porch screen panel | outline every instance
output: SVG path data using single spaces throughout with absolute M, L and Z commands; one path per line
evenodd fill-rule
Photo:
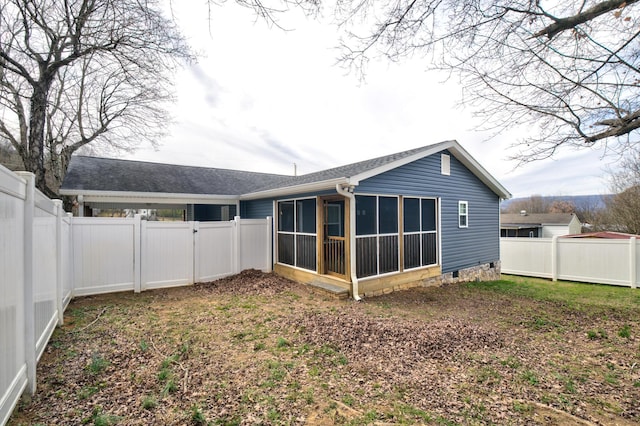
M 307 269 L 314 270 L 316 269 L 316 252 L 317 248 L 316 243 L 316 237 L 311 235 L 298 235 L 296 237 L 296 266 Z
M 356 262 L 356 272 L 358 277 L 364 277 L 377 275 L 378 266 L 377 263 L 377 236 L 371 237 L 364 237 L 356 239 L 356 251 L 357 255 Z
M 399 220 L 398 197 L 382 196 L 368 196 L 356 195 L 356 273 L 358 277 L 365 277 L 399 271 Z
M 410 198 L 408 197 L 403 199 L 403 214 L 404 224 L 403 228 L 404 232 L 403 238 L 404 256 L 404 268 L 409 269 L 438 264 L 437 229 L 437 200 L 429 198 Z
M 310 199 L 304 199 L 281 201 L 277 202 L 278 208 L 278 263 L 285 264 L 315 271 L 317 268 L 316 223 L 316 201 L 314 197 Z
M 434 265 L 438 263 L 437 256 L 437 242 L 436 233 L 426 233 L 422 235 L 422 245 L 423 249 L 422 256 L 422 266 Z
M 404 235 L 404 268 L 407 269 L 415 268 L 421 266 L 421 246 L 420 233 L 416 234 L 412 234 Z
M 399 262 L 398 255 L 399 251 L 398 242 L 398 235 L 385 235 L 379 237 L 379 272 L 380 274 L 392 272 L 399 270 Z
M 290 265 L 295 265 L 294 259 L 295 261 L 294 252 L 295 254 L 294 243 L 295 243 L 293 234 L 288 234 L 278 233 L 278 262 Z

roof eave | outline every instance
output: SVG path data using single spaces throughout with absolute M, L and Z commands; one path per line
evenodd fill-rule
M 240 200 L 251 200 L 265 198 L 269 198 L 296 194 L 334 189 L 337 184 L 357 185 L 358 182 L 346 177 L 342 177 L 311 183 L 281 187 L 262 191 L 258 191 L 241 195 Z
M 126 203 L 135 200 L 143 200 L 149 203 L 166 203 L 170 204 L 189 203 L 198 203 L 207 204 L 236 202 L 240 199 L 238 195 L 202 194 L 166 193 L 150 192 L 128 191 L 106 191 L 67 189 L 60 188 L 60 195 L 75 196 L 82 196 L 84 202 L 99 202 Z

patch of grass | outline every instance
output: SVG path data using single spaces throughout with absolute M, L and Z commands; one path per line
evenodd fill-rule
M 276 347 L 280 349 L 289 347 L 290 345 L 290 343 L 285 339 L 281 337 L 279 337 L 276 342 Z
M 165 384 L 164 388 L 163 386 L 162 394 L 165 396 L 176 391 L 177 389 L 177 385 L 174 381 L 173 379 L 169 379 Z
M 473 282 L 466 284 L 466 288 L 471 288 L 475 290 L 495 292 L 510 296 L 516 296 L 541 301 L 548 301 L 557 302 L 572 308 L 584 308 L 591 309 L 596 308 L 611 307 L 629 309 L 637 309 L 640 299 L 637 293 L 637 289 L 605 285 L 559 281 L 554 282 L 543 279 L 503 275 L 503 279 L 490 282 Z
M 156 397 L 152 395 L 147 395 L 149 396 L 145 396 L 143 400 L 141 406 L 142 404 L 143 409 L 147 410 L 151 410 L 157 407 L 158 403 L 158 401 Z
M 516 358 L 512 356 L 509 356 L 505 359 L 500 361 L 501 365 L 506 366 L 510 368 L 515 369 L 519 368 L 521 366 L 521 362 Z
M 91 374 L 96 375 L 101 373 L 109 366 L 109 362 L 99 354 L 93 354 L 92 357 L 91 362 L 88 364 L 87 369 Z
M 483 367 L 476 371 L 476 382 L 483 384 L 491 385 L 499 383 L 502 377 L 498 371 L 491 367 Z
M 344 396 L 343 395 L 342 401 L 344 404 L 350 407 L 351 407 L 354 405 L 355 401 L 354 397 L 352 395 L 348 394 Z
M 259 343 L 254 344 L 253 350 L 257 352 L 258 351 L 264 350 L 266 347 L 266 346 L 263 342 L 259 342 Z
M 149 348 L 149 347 L 148 343 L 144 340 L 141 340 L 139 344 L 139 347 L 142 352 L 146 352 Z
M 274 408 L 270 408 L 267 412 L 267 419 L 272 422 L 276 422 L 281 419 L 281 414 L 275 409 Z
M 401 423 L 405 423 L 411 420 L 418 419 L 425 422 L 429 423 L 433 420 L 431 415 L 425 411 L 414 406 L 406 404 L 396 404 L 394 407 L 393 414 L 396 419 Z
M 620 337 L 628 339 L 631 337 L 631 329 L 630 325 L 626 324 L 619 330 L 618 334 Z
M 539 382 L 539 380 L 536 374 L 536 373 L 531 370 L 526 370 L 520 375 L 521 379 L 530 384 L 534 386 L 536 386 Z
M 608 337 L 606 330 L 601 329 L 596 330 L 591 330 L 587 331 L 587 337 L 591 340 L 603 339 L 607 339 Z
M 78 398 L 82 400 L 90 398 L 92 396 L 98 392 L 99 392 L 100 388 L 98 386 L 90 385 L 91 386 L 86 386 L 80 389 L 78 393 Z
M 533 412 L 533 408 L 534 409 L 532 405 L 524 402 L 514 401 L 513 404 L 513 409 L 518 413 L 524 414 Z
M 83 419 L 82 423 L 85 424 L 91 423 L 96 426 L 109 426 L 117 424 L 120 420 L 120 417 L 113 415 L 106 414 L 102 413 L 102 406 L 98 406 L 93 408 L 92 414 L 89 418 Z
M 207 423 L 206 417 L 204 415 L 200 407 L 196 405 L 193 405 L 191 409 L 191 420 L 193 424 L 200 425 L 206 425 Z
M 162 368 L 159 372 L 157 376 L 158 380 L 161 382 L 165 382 L 171 375 L 172 374 L 170 369 L 166 368 Z

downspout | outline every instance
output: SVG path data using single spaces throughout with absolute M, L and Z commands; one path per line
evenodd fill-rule
M 356 271 L 356 257 L 352 254 L 355 250 L 356 246 L 355 229 L 356 219 L 355 196 L 353 192 L 355 185 L 349 185 L 346 190 L 341 184 L 336 184 L 336 189 L 337 193 L 349 199 L 349 224 L 350 222 L 349 231 L 350 251 L 349 255 L 350 261 L 350 273 L 352 285 L 353 300 L 360 301 L 358 281 Z

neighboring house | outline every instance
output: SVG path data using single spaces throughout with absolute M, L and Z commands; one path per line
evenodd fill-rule
M 582 226 L 581 223 L 574 213 L 529 213 L 524 210 L 516 214 L 501 214 L 500 219 L 501 237 L 522 237 L 549 238 L 571 234 L 580 234 Z
M 192 206 L 194 220 L 210 220 L 225 206 L 243 218 L 274 217 L 274 269 L 276 273 L 304 283 L 316 283 L 348 289 L 354 296 L 375 294 L 420 283 L 440 283 L 444 281 L 498 278 L 500 270 L 499 209 L 500 201 L 510 197 L 510 193 L 483 168 L 455 140 L 436 144 L 301 176 L 287 176 L 84 157 L 73 157 L 61 189 L 61 194 L 77 196 L 84 205 L 94 206 L 135 204 L 150 208 L 152 204 Z M 208 214 L 198 215 L 200 208 Z

